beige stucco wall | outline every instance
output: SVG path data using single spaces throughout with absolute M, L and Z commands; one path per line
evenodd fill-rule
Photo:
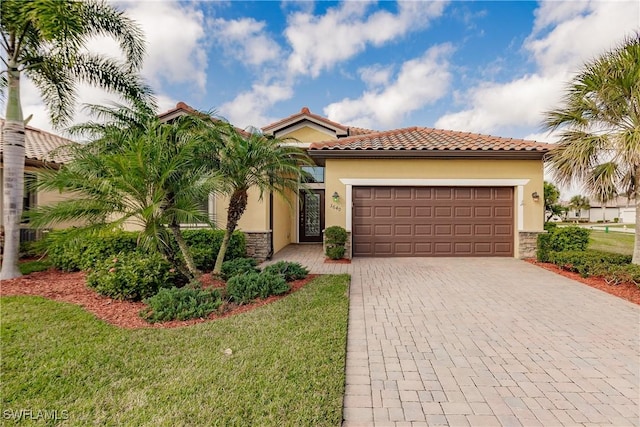
M 246 209 L 238 224 L 238 229 L 244 231 L 264 231 L 268 230 L 268 200 L 269 196 L 267 192 L 261 201 L 259 191 L 255 188 L 251 188 L 248 193 L 248 201 Z M 225 228 L 226 224 L 228 201 L 228 197 L 218 195 L 216 198 L 216 223 L 219 228 Z
M 335 134 L 331 134 L 319 131 L 319 130 L 308 127 L 304 127 L 287 133 L 280 133 L 278 137 L 285 138 L 293 138 L 301 142 L 315 142 L 331 140 L 336 139 Z
M 523 229 L 518 230 L 518 219 L 517 193 L 514 200 L 516 248 L 518 231 L 542 231 L 544 206 L 543 197 L 543 163 L 539 160 L 452 160 L 430 159 L 356 159 L 352 160 L 336 159 L 327 159 L 325 172 L 326 182 L 326 199 L 325 212 L 326 226 L 338 225 L 346 228 L 346 190 L 346 185 L 340 182 L 340 178 L 369 179 L 528 179 L 523 192 Z M 330 197 L 336 191 L 340 196 L 340 201 L 336 203 Z M 536 191 L 540 196 L 540 200 L 536 203 L 530 195 Z
M 274 193 L 273 216 L 273 238 L 274 252 L 277 252 L 296 239 L 295 229 L 294 226 L 298 224 L 295 218 L 295 194 L 291 191 L 287 191 L 286 193 L 290 202 L 280 195 Z

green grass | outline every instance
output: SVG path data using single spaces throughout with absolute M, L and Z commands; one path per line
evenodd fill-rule
M 20 272 L 25 275 L 35 272 L 43 271 L 47 270 L 52 267 L 52 263 L 47 259 L 46 259 L 28 261 L 20 262 L 19 265 Z
M 1 299 L 1 335 L 2 353 L 0 377 L 3 413 L 22 409 L 67 411 L 68 419 L 64 425 L 133 425 L 166 426 L 200 425 L 219 426 L 251 425 L 262 426 L 340 426 L 342 415 L 348 301 L 347 293 L 348 275 L 319 277 L 299 291 L 283 299 L 247 313 L 220 320 L 182 328 L 125 330 L 108 325 L 77 306 L 36 297 L 5 297 Z M 234 353 L 228 356 L 223 353 L 229 347 Z
M 635 234 L 630 233 L 612 232 L 606 233 L 603 231 L 592 230 L 590 236 L 590 240 L 588 248 L 591 249 L 617 253 L 628 255 L 632 255 L 635 236 Z

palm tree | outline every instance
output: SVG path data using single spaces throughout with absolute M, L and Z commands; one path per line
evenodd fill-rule
M 578 213 L 578 217 L 581 218 L 581 211 L 584 210 L 590 209 L 590 203 L 588 198 L 584 196 L 579 195 L 575 195 L 570 199 L 569 204 L 569 209 L 576 211 Z
M 249 189 L 254 188 L 259 191 L 260 199 L 267 192 L 275 192 L 284 196 L 287 190 L 297 191 L 300 186 L 300 182 L 303 175 L 302 166 L 313 164 L 310 159 L 302 149 L 285 144 L 283 140 L 256 132 L 248 133 L 240 131 L 229 125 L 227 129 L 227 135 L 224 144 L 220 146 L 216 155 L 221 182 L 217 192 L 229 198 L 225 233 L 213 272 L 214 276 L 220 273 L 231 235 L 235 230 L 239 221 L 247 207 Z
M 169 123 L 163 123 L 153 114 L 137 116 L 135 125 L 123 126 L 119 123 L 76 127 L 85 132 L 89 130 L 101 136 L 90 144 L 72 147 L 72 160 L 58 171 L 50 170 L 40 173 L 37 182 L 38 188 L 45 190 L 62 190 L 75 194 L 75 198 L 52 205 L 38 207 L 28 214 L 31 224 L 37 227 L 68 220 L 83 220 L 87 229 L 116 228 L 133 223 L 141 228 L 139 243 L 144 247 L 161 253 L 190 279 L 197 278 L 199 274 L 190 251 L 181 233 L 180 223 L 209 223 L 207 212 L 201 210 L 201 203 L 218 185 L 217 173 L 203 153 L 221 142 L 214 140 L 216 123 L 195 115 L 182 116 Z M 174 253 L 172 241 L 177 242 L 182 258 Z M 117 115 L 127 110 L 119 109 Z
M 547 158 L 558 183 L 568 184 L 574 181 L 582 182 L 587 191 L 609 197 L 620 189 L 636 202 L 636 223 L 640 225 L 640 32 L 625 40 L 623 44 L 586 64 L 569 85 L 560 108 L 547 113 L 545 123 L 547 129 L 560 131 L 560 140 L 556 147 L 550 151 Z M 636 227 L 633 263 L 640 264 L 640 227 Z
M 79 83 L 88 83 L 122 95 L 127 99 L 147 98 L 150 102 L 149 90 L 140 80 L 135 72 L 140 68 L 144 54 L 144 43 L 140 29 L 118 10 L 100 0 L 77 1 L 73 0 L 3 0 L 0 4 L 0 41 L 3 51 L 0 57 L 5 67 L 0 73 L 0 88 L 7 88 L 6 105 L 6 119 L 2 137 L 4 179 L 3 179 L 5 244 L 3 250 L 3 261 L 0 279 L 8 279 L 21 275 L 18 268 L 19 224 L 23 208 L 24 164 L 24 120 L 21 106 L 20 83 L 23 74 L 37 86 L 50 114 L 50 119 L 54 126 L 63 126 L 71 119 L 76 99 L 76 88 Z M 85 51 L 85 47 L 92 36 L 110 36 L 118 42 L 126 58 L 123 62 Z

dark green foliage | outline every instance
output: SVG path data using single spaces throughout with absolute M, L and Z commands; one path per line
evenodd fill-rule
M 348 237 L 348 235 L 345 229 L 339 226 L 332 226 L 325 229 L 324 233 L 325 245 L 325 255 L 331 259 L 341 259 L 344 255 L 346 251 L 345 247 Z
M 544 225 L 544 230 L 549 232 L 557 230 L 558 227 L 556 223 L 550 222 L 545 222 Z
M 214 266 L 224 235 L 224 230 L 200 229 L 184 230 L 183 236 L 190 248 L 197 268 L 202 271 L 210 271 Z M 230 260 L 246 256 L 246 239 L 244 233 L 237 231 L 231 235 L 228 249 L 225 255 L 225 260 Z
M 137 233 L 132 232 L 118 231 L 91 233 L 82 233 L 74 229 L 68 229 L 49 232 L 44 242 L 50 262 L 59 270 L 68 271 L 89 270 L 106 259 L 111 258 L 120 253 L 130 253 L 135 251 L 137 247 Z
M 257 298 L 266 298 L 272 295 L 280 295 L 289 291 L 290 287 L 282 276 L 269 273 L 249 273 L 232 277 L 227 283 L 226 290 L 228 296 L 235 302 L 239 304 L 245 304 Z
M 614 265 L 610 266 L 608 270 L 603 273 L 602 275 L 608 283 L 612 284 L 629 283 L 633 283 L 640 287 L 640 266 L 635 264 L 628 264 L 626 265 Z
M 260 271 L 257 267 L 257 261 L 252 258 L 239 258 L 228 261 L 225 261 L 222 266 L 221 271 L 221 278 L 226 281 L 235 276 L 244 274 L 253 273 L 257 273 Z
M 20 257 L 27 257 L 29 258 L 40 257 L 44 255 L 46 251 L 46 247 L 44 244 L 44 239 L 40 239 L 40 240 L 20 242 L 20 247 L 19 251 Z
M 264 268 L 263 272 L 272 274 L 281 275 L 288 282 L 296 280 L 303 279 L 309 274 L 309 270 L 298 263 L 284 261 L 280 261 Z
M 348 237 L 347 233 L 345 229 L 339 226 L 332 226 L 325 229 L 324 232 L 325 240 L 326 244 L 331 245 L 344 245 L 346 242 Z
M 327 246 L 326 251 L 326 255 L 331 259 L 335 260 L 343 258 L 344 254 L 345 254 L 346 250 L 344 246 Z
M 145 300 L 145 303 L 149 306 L 140 312 L 140 316 L 151 323 L 174 320 L 185 320 L 206 317 L 212 312 L 219 308 L 222 303 L 220 292 L 217 290 L 209 290 L 197 289 L 188 287 L 180 288 L 173 287 L 169 289 L 160 289 L 157 294 Z
M 537 242 L 537 260 L 541 262 L 549 262 L 549 252 L 578 251 L 584 251 L 588 247 L 590 230 L 583 228 L 571 226 L 553 229 L 547 233 L 538 235 Z
M 169 263 L 159 254 L 146 254 L 135 252 L 121 253 L 102 262 L 88 275 L 87 280 L 88 285 L 102 295 L 121 300 L 138 301 L 156 294 L 159 289 L 184 284 L 186 279 L 175 271 Z
M 603 275 L 608 272 L 611 266 L 618 266 L 630 264 L 631 256 L 598 251 L 589 250 L 585 251 L 575 251 L 553 252 L 549 252 L 549 260 L 560 267 L 567 270 L 576 272 L 585 277 L 593 275 Z

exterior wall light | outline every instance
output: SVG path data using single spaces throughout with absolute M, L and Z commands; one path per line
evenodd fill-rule
M 332 197 L 333 201 L 337 203 L 340 199 L 340 197 L 338 193 L 337 192 L 337 191 L 333 193 Z
M 533 200 L 536 202 L 538 202 L 540 199 L 540 197 L 538 193 L 537 192 L 533 192 L 532 195 Z

